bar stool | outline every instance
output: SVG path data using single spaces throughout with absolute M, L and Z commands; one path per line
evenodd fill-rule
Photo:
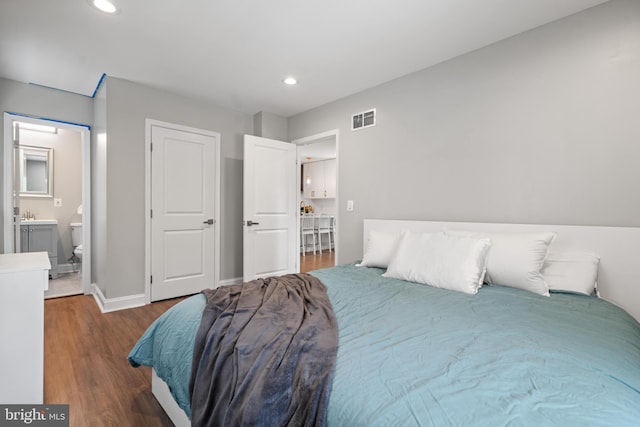
M 335 239 L 336 227 L 336 223 L 335 216 L 331 216 L 330 219 L 330 243 L 334 248 L 335 246 Z
M 314 256 L 316 253 L 316 241 L 315 218 L 313 214 L 306 215 L 306 214 L 301 217 L 301 245 L 303 256 L 306 256 L 306 252 L 308 248 L 308 236 L 312 237 L 313 250 Z
M 331 239 L 331 231 L 330 229 L 331 217 L 325 214 L 321 214 L 318 219 L 316 231 L 318 235 L 319 249 L 320 253 L 322 253 L 322 234 L 326 234 L 329 240 L 329 251 L 332 252 Z

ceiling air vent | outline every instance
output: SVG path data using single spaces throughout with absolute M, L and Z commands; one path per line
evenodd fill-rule
M 362 112 L 358 113 L 352 115 L 352 130 L 357 130 L 377 125 L 376 124 L 376 108 Z

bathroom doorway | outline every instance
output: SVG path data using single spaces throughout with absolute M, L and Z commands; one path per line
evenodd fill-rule
M 87 126 L 9 113 L 5 113 L 4 174 L 5 178 L 4 195 L 4 217 L 3 236 L 5 253 L 18 252 L 47 251 L 51 265 L 49 286 L 44 298 L 90 293 L 90 217 L 89 213 L 90 187 L 89 182 L 90 170 L 90 132 Z

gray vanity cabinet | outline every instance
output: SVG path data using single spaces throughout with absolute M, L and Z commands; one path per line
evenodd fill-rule
M 58 267 L 57 254 L 58 238 L 57 225 L 53 224 L 28 224 L 22 223 L 20 227 L 21 231 L 20 236 L 21 252 L 47 252 L 51 265 L 50 275 L 52 279 L 58 278 Z

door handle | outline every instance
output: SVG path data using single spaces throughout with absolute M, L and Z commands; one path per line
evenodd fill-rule
M 214 223 L 214 219 L 209 219 L 203 222 L 204 224 L 213 225 Z
M 253 222 L 252 220 L 248 220 L 247 222 L 246 220 L 246 225 L 249 226 L 255 225 L 259 225 L 259 223 L 257 222 Z

